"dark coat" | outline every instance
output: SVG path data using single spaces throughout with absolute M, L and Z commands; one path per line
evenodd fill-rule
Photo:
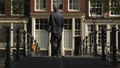
M 62 14 L 58 12 L 53 12 L 50 16 L 49 21 L 47 26 L 47 30 L 51 32 L 52 33 L 62 33 L 63 28 L 64 24 L 64 19 Z

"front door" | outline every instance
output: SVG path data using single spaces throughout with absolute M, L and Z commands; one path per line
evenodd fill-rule
M 75 47 L 74 51 L 74 55 L 79 55 L 80 53 L 81 45 L 80 47 L 81 41 L 81 37 L 77 36 L 79 37 L 75 37 L 75 45 L 74 49 Z

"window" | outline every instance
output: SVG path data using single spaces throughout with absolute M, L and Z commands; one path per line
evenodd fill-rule
M 20 36 L 19 39 L 20 41 L 18 42 L 22 43 L 23 41 L 23 36 L 22 38 L 23 34 L 22 31 L 20 31 L 21 30 L 24 30 L 24 24 L 20 24 L 22 23 L 18 24 L 15 24 L 13 25 L 13 29 L 15 30 L 19 29 L 19 35 Z M 17 41 L 17 32 L 16 31 L 13 31 L 13 42 L 16 43 Z M 16 46 L 16 44 L 13 45 Z
M 46 28 L 47 22 L 49 20 L 45 19 L 36 19 L 36 29 L 40 29 L 41 30 Z
M 63 45 L 65 49 L 72 49 L 72 19 L 65 19 L 64 22 L 64 45 Z
M 88 30 L 90 33 L 94 31 L 94 25 L 88 25 Z
M 120 7 L 119 9 L 120 5 L 120 1 L 119 0 L 115 1 L 117 0 L 110 0 L 110 16 L 120 16 Z
M 80 9 L 80 0 L 68 0 L 68 7 L 70 11 L 79 11 Z
M 94 30 L 94 25 L 88 25 L 88 30 L 90 37 L 90 43 L 93 44 L 94 44 L 94 32 L 93 34 Z
M 91 32 L 91 25 L 86 26 L 88 27 L 88 32 Z
M 99 29 L 98 36 L 98 43 L 101 47 L 102 43 L 102 33 L 101 32 L 102 28 L 106 29 L 107 28 L 106 25 L 98 25 L 98 31 Z M 104 36 L 105 41 L 104 41 L 106 44 L 106 33 L 105 31 Z
M 24 0 L 12 0 L 12 15 L 23 15 L 24 13 Z
M 47 6 L 46 7 L 47 3 L 46 1 L 48 0 L 35 0 L 35 11 L 45 11 Z
M 98 16 L 102 16 L 103 14 L 103 2 L 95 1 L 97 2 L 92 2 L 89 0 L 89 16 L 93 15 L 92 14 L 91 11 L 95 12 L 95 15 Z
M 53 7 L 55 6 L 59 7 L 60 10 L 63 10 L 63 0 L 51 0 L 52 2 L 51 3 L 52 5 L 51 6 L 53 12 Z
M 8 26 L 10 29 L 10 24 L 6 23 L 7 24 L 0 24 L 0 43 L 6 43 L 6 31 L 5 31 Z
M 3 14 L 5 14 L 5 0 L 0 0 L 0 15 Z
M 76 30 L 80 30 L 80 19 L 75 19 L 75 28 Z
M 72 19 L 65 19 L 64 22 L 64 29 L 67 30 L 72 30 Z

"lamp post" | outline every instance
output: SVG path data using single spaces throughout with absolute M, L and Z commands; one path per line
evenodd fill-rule
M 23 46 L 24 58 L 26 55 L 26 47 L 25 40 L 26 36 L 25 38 L 26 31 L 23 31 Z
M 16 61 L 20 60 L 20 56 L 19 49 L 20 46 L 19 45 L 20 39 L 19 41 L 20 35 L 19 36 L 20 31 L 19 28 L 17 28 L 16 33 L 17 33 L 16 38 L 17 38 L 16 49 L 17 49 L 16 52 Z
M 30 34 L 27 34 L 27 51 L 29 57 L 30 55 Z
M 110 44 L 111 49 L 110 49 L 112 52 L 112 59 L 111 57 L 112 61 L 112 65 L 115 66 L 117 65 L 117 61 L 116 54 L 117 53 L 116 48 L 116 31 L 120 31 L 118 28 L 117 30 L 115 25 L 113 25 L 111 29 L 106 29 L 109 31 L 111 31 L 111 46 Z
M 106 60 L 105 49 L 105 29 L 103 27 L 101 31 L 102 33 L 102 37 L 101 35 L 102 41 L 102 60 Z
M 29 33 L 27 33 L 27 46 L 28 50 L 27 48 L 28 53 L 27 51 L 28 55 L 29 56 L 30 56 L 31 48 L 33 41 L 33 36 Z
M 93 31 L 94 43 L 94 49 L 93 47 L 94 51 L 94 55 L 96 58 L 97 54 L 97 49 L 96 36 L 97 33 L 96 28 L 96 11 L 95 7 L 93 7 L 90 12 L 91 14 L 93 25 Z
M 11 67 L 10 64 L 10 29 L 8 28 L 6 28 L 6 43 L 5 56 L 5 64 L 4 68 L 10 68 Z
M 30 47 L 30 51 L 31 53 L 31 49 L 33 42 L 33 37 L 30 33 L 30 41 L 29 39 L 30 44 L 29 49 Z
M 92 40 L 91 42 L 92 33 L 90 33 L 90 39 L 89 37 L 90 41 L 90 56 L 92 52 L 92 42 L 91 44 Z
M 116 40 L 115 42 L 116 38 L 116 27 L 114 25 L 112 28 L 112 46 L 111 44 L 112 48 L 112 63 L 115 67 L 117 63 L 116 54 Z
M 82 49 L 83 53 L 82 53 L 84 56 L 84 45 L 85 47 L 84 43 L 85 39 L 83 39 L 83 48 Z
M 86 52 L 85 53 L 87 56 L 88 52 L 88 48 L 87 41 L 88 43 L 87 39 L 88 41 L 88 36 L 86 36 Z

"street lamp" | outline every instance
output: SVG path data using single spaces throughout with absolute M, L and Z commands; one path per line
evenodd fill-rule
M 97 16 L 95 7 L 93 7 L 90 12 L 92 18 L 93 26 L 93 31 L 94 43 L 94 55 L 96 58 L 97 54 L 97 49 L 96 36 L 97 33 L 96 28 L 96 14 Z

